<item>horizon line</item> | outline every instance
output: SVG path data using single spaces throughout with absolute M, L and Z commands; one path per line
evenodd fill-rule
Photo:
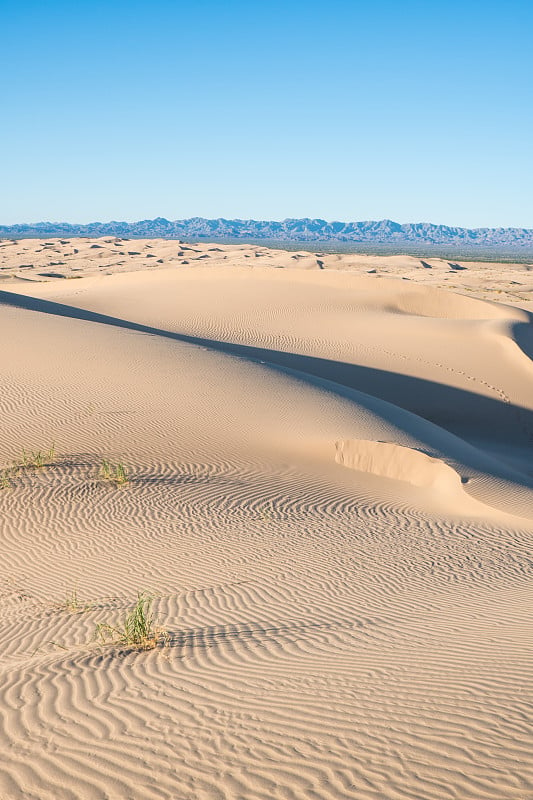
M 159 222 L 173 224 L 190 222 L 196 220 L 211 222 L 267 223 L 282 224 L 288 222 L 317 222 L 329 225 L 339 224 L 344 225 L 373 224 L 390 223 L 401 227 L 412 226 L 428 226 L 451 229 L 456 229 L 470 231 L 525 231 L 533 233 L 533 228 L 522 226 L 482 226 L 470 227 L 462 225 L 451 225 L 426 221 L 406 222 L 399 222 L 390 218 L 349 220 L 328 220 L 321 217 L 286 217 L 282 219 L 272 219 L 248 217 L 211 217 L 195 216 L 172 219 L 157 216 L 135 219 L 130 221 L 117 219 L 105 220 L 91 220 L 87 222 L 69 222 L 65 220 L 41 220 L 30 222 L 19 222 L 7 224 L 0 223 L 0 229 L 24 226 L 28 227 L 46 225 L 81 227 L 92 225 L 107 225 L 116 224 L 133 225 L 150 222 Z

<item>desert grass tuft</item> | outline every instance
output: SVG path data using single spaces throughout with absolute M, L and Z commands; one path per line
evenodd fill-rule
M 56 459 L 56 452 L 55 443 L 52 443 L 48 450 L 27 451 L 23 448 L 21 458 L 14 462 L 14 467 L 20 469 L 40 469 L 55 463 Z
M 37 469 L 42 469 L 56 463 L 56 452 L 55 443 L 52 443 L 50 447 L 46 450 L 27 451 L 23 448 L 21 457 L 13 461 L 11 465 L 0 470 L 0 490 L 12 488 L 13 485 L 12 481 L 23 471 Z
M 120 462 L 115 465 L 105 459 L 103 459 L 99 469 L 99 474 L 100 478 L 111 482 L 118 486 L 123 486 L 129 482 L 127 468 Z
M 83 602 L 79 600 L 77 589 L 74 589 L 67 593 L 65 599 L 60 605 L 60 609 L 65 610 L 72 614 L 84 613 L 92 608 L 92 604 Z
M 137 597 L 137 601 L 127 614 L 122 625 L 114 626 L 104 623 L 97 624 L 96 637 L 103 644 L 109 644 L 135 650 L 147 650 L 154 649 L 160 644 L 168 642 L 168 635 L 165 630 L 156 625 L 154 616 L 151 610 L 153 597 L 141 591 Z
M 10 468 L 5 468 L 0 471 L 0 490 L 12 488 L 12 479 L 14 476 L 13 470 Z

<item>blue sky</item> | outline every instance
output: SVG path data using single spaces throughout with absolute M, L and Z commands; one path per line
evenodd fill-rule
M 46 220 L 81 222 L 116 219 L 132 220 L 162 216 L 172 219 L 194 216 L 275 219 L 306 216 L 345 220 L 390 218 L 402 222 L 424 221 L 466 226 L 533 226 L 533 2 L 409 2 L 321 2 L 163 1 L 29 2 L 0 0 L 2 27 L 0 74 L 2 99 L 0 224 Z

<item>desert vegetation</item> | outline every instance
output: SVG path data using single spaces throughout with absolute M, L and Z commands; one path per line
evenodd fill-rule
M 152 609 L 153 597 L 143 592 L 139 592 L 135 604 L 128 612 L 123 622 L 117 626 L 104 623 L 99 623 L 96 628 L 96 639 L 103 644 L 109 644 L 132 650 L 148 650 L 156 648 L 160 644 L 164 644 L 168 639 L 168 632 L 157 625 Z
M 59 608 L 73 614 L 83 613 L 90 610 L 93 607 L 91 603 L 84 602 L 79 598 L 77 589 L 75 588 L 66 593 L 65 599 L 59 606 Z
M 22 454 L 20 458 L 14 462 L 14 467 L 23 470 L 36 469 L 40 469 L 54 464 L 56 460 L 56 451 L 55 444 L 53 442 L 47 450 L 42 450 L 28 451 L 22 448 Z
M 0 471 L 0 489 L 8 489 L 12 487 L 12 483 L 13 473 L 11 468 L 5 468 Z
M 129 481 L 127 468 L 120 462 L 116 464 L 111 463 L 109 460 L 103 459 L 99 468 L 99 477 L 104 480 L 108 481 L 118 486 L 125 486 Z
M 30 450 L 22 448 L 20 456 L 14 460 L 10 465 L 5 467 L 0 470 L 0 490 L 12 488 L 13 482 L 20 473 L 26 471 L 43 469 L 56 463 L 57 459 L 55 443 L 52 443 L 48 449 Z

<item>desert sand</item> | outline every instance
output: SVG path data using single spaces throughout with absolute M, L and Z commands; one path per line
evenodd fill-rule
M 108 239 L 0 241 L 0 468 L 55 441 L 56 455 L 44 469 L 21 468 L 0 491 L 0 644 L 1 800 L 525 800 L 533 797 L 532 555 L 533 533 L 533 390 L 532 265 L 457 262 L 409 257 L 288 252 L 253 246 Z M 153 594 L 156 618 L 169 635 L 161 646 L 143 653 L 94 640 L 97 623 L 119 624 L 140 590 Z M 102 458 L 127 466 L 129 482 L 120 488 L 98 475 Z M 65 597 L 75 591 L 80 599 L 78 614 L 65 607 Z

